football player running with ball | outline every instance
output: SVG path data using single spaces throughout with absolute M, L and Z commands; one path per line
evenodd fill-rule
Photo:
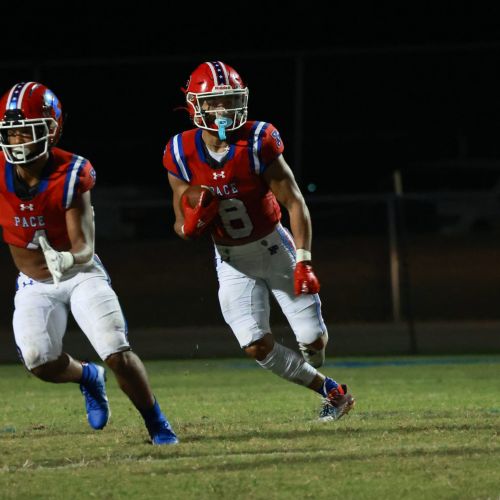
M 321 312 L 321 302 L 318 294 L 320 286 L 311 264 L 311 222 L 308 209 L 291 170 L 283 156 L 284 145 L 277 129 L 270 123 L 247 120 L 248 89 L 235 69 L 220 61 L 202 63 L 192 73 L 184 90 L 189 114 L 196 128 L 177 134 L 168 141 L 164 154 L 163 161 L 173 193 L 173 202 L 176 218 L 174 229 L 184 239 L 196 238 L 209 229 L 215 245 L 216 267 L 219 284 L 219 299 L 222 313 L 244 351 L 262 367 L 289 381 L 305 386 L 320 394 L 324 401 L 319 416 L 323 420 L 336 420 L 350 411 L 355 402 L 345 386 L 317 371 L 324 361 L 328 336 Z M 269 322 L 270 310 L 269 291 L 275 296 L 295 335 L 302 355 L 280 344 L 273 339 Z M 281 217 L 280 204 L 289 211 L 292 235 L 280 222 Z M 192 196 L 182 196 L 190 186 L 202 186 L 198 201 L 192 206 Z
M 93 429 L 102 429 L 107 424 L 110 413 L 105 386 L 105 371 L 102 366 L 78 361 L 62 350 L 69 310 L 101 358 L 114 373 L 119 385 L 142 415 L 153 445 L 176 444 L 177 438 L 151 390 L 145 369 L 139 357 L 131 351 L 127 337 L 126 323 L 117 296 L 111 287 L 108 275 L 94 251 L 94 219 L 90 191 L 95 183 L 95 172 L 89 160 L 55 147 L 62 131 L 63 119 L 61 105 L 54 93 L 40 83 L 28 82 L 15 84 L 0 100 L 0 223 L 5 241 L 9 246 L 14 263 L 19 271 L 13 321 L 15 340 L 20 357 L 28 370 L 42 380 L 55 383 L 77 382 L 85 399 L 88 422 Z

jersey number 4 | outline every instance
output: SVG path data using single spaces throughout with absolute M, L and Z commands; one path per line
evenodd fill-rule
M 47 237 L 46 230 L 44 229 L 38 229 L 40 230 L 36 230 L 31 241 L 27 244 L 26 248 L 31 249 L 36 249 L 40 248 L 39 239 L 39 237 L 43 235 L 46 239 Z

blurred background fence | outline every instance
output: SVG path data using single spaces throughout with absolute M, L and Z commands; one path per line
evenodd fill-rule
M 499 99 L 492 99 L 500 85 L 495 70 L 500 44 L 472 44 L 233 54 L 200 53 L 192 56 L 23 61 L 0 64 L 2 90 L 21 80 L 41 80 L 56 92 L 69 114 L 61 147 L 88 157 L 97 168 L 98 182 L 92 196 L 96 212 L 97 250 L 111 276 L 129 323 L 133 345 L 146 357 L 184 357 L 239 354 L 236 342 L 223 322 L 217 300 L 217 283 L 209 239 L 186 243 L 174 236 L 170 189 L 160 160 L 168 137 L 190 126 L 183 114 L 171 112 L 183 99 L 178 90 L 194 67 L 203 60 L 222 59 L 236 67 L 250 87 L 250 117 L 275 123 L 284 138 L 286 156 L 306 197 L 312 216 L 314 233 L 313 250 L 315 267 L 322 283 L 323 312 L 333 340 L 329 348 L 332 354 L 483 352 L 500 351 L 500 206 Z M 15 274 L 6 246 L 0 251 L 0 329 L 2 336 L 1 361 L 16 358 L 10 327 Z M 276 306 L 272 313 L 275 335 L 293 346 L 293 338 Z M 70 322 L 69 346 L 93 358 L 94 354 Z
M 321 296 L 325 318 L 333 338 L 332 353 L 341 354 L 472 352 L 488 352 L 500 350 L 500 219 L 498 194 L 491 192 L 464 192 L 443 194 L 373 195 L 309 197 L 308 202 L 314 223 L 314 263 L 322 284 Z M 237 355 L 238 346 L 223 322 L 217 300 L 217 282 L 213 262 L 213 250 L 209 238 L 194 242 L 185 242 L 174 236 L 172 209 L 168 197 L 143 199 L 143 193 L 129 191 L 127 196 L 114 199 L 112 193 L 96 189 L 94 200 L 97 223 L 97 251 L 109 271 L 125 312 L 136 348 L 149 357 L 207 356 L 218 354 Z M 12 359 L 14 352 L 9 330 L 15 274 L 7 249 L 3 248 L 1 255 L 2 278 L 0 293 L 2 305 L 3 359 Z M 272 315 L 275 330 L 285 343 L 293 345 L 291 333 L 275 304 Z M 81 337 L 72 334 L 67 337 L 77 343 L 79 350 L 91 353 Z

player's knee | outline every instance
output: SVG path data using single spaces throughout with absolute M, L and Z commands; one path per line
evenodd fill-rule
M 328 333 L 326 330 L 323 332 L 321 332 L 320 336 L 314 341 L 313 342 L 309 344 L 304 344 L 309 348 L 318 351 L 326 348 L 328 342 L 329 336 L 328 338 Z
M 113 353 L 104 360 L 107 365 L 113 372 L 120 373 L 128 370 L 128 369 L 133 362 L 133 354 L 130 350 Z
M 47 380 L 46 379 L 48 372 L 46 365 L 42 365 L 35 367 L 30 370 L 32 374 L 39 378 L 43 380 Z
M 38 378 L 45 381 L 50 382 L 56 382 L 59 374 L 65 371 L 69 363 L 69 359 L 66 355 L 61 355 L 58 359 L 51 361 L 45 363 L 37 366 L 30 369 L 30 372 Z
M 243 348 L 247 355 L 256 360 L 260 361 L 264 360 L 271 351 L 274 345 L 274 341 L 271 335 L 267 334 L 262 338 Z
M 308 344 L 303 342 L 299 342 L 299 347 L 302 354 L 306 362 L 315 368 L 320 368 L 324 364 L 325 358 L 325 354 L 326 346 L 328 342 L 328 334 L 326 330 L 322 335 L 312 342 Z

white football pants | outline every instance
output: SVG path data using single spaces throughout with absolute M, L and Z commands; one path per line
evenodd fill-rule
M 18 277 L 13 320 L 14 335 L 18 353 L 28 370 L 57 359 L 63 351 L 63 339 L 66 329 L 69 310 L 99 356 L 103 360 L 112 354 L 129 349 L 126 323 L 116 294 L 111 287 L 109 277 L 99 260 L 96 256 L 90 265 L 77 267 L 82 269 L 62 281 L 57 289 L 51 279 L 37 282 L 21 272 Z
M 295 296 L 294 291 L 295 248 L 291 234 L 279 223 L 273 232 L 260 240 L 239 246 L 231 246 L 215 245 L 216 268 L 219 282 L 219 300 L 223 316 L 237 338 L 241 347 L 246 347 L 271 332 L 269 321 L 270 313 L 270 290 L 277 300 L 291 327 L 298 342 L 307 345 L 312 343 L 327 331 L 321 312 L 321 302 L 318 294 Z

